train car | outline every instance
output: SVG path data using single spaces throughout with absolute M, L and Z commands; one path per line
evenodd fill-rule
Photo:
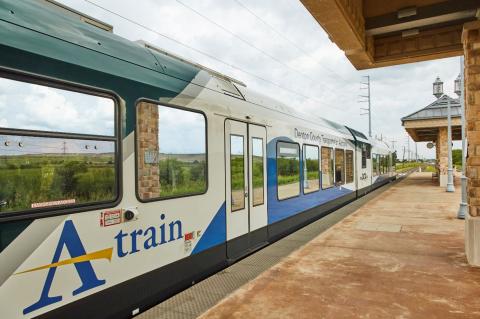
M 372 149 L 372 190 L 381 186 L 387 183 L 396 178 L 395 165 L 393 161 L 393 154 L 388 145 L 383 141 L 373 140 L 371 141 Z
M 99 21 L 74 11 L 45 5 L 39 1 L 0 0 L 0 318 L 128 318 L 220 270 L 243 257 L 370 191 L 381 176 L 378 156 L 388 156 L 388 149 L 377 146 L 360 132 L 311 114 L 306 116 L 281 103 L 248 89 L 244 83 L 145 43 L 128 41 L 114 34 Z M 377 162 L 372 163 L 372 149 Z M 377 175 L 372 176 L 372 164 Z

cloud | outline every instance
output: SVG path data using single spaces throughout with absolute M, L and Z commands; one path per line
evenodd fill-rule
M 38 85 L 20 82 L 7 79 L 0 79 L 1 93 L 4 99 L 0 101 L 0 119 L 2 119 L 2 126 L 14 128 L 60 132 L 99 135 L 114 135 L 114 102 L 110 99 Z

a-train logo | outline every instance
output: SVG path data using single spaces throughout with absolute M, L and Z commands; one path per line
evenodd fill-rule
M 107 281 L 98 278 L 91 263 L 92 260 L 103 259 L 111 260 L 112 256 L 113 247 L 97 251 L 91 253 L 87 253 L 81 241 L 77 231 L 72 221 L 68 219 L 64 224 L 51 264 L 49 264 L 23 271 L 15 274 L 21 274 L 45 269 L 49 269 L 39 300 L 33 304 L 27 307 L 23 311 L 24 315 L 44 307 L 62 300 L 62 296 L 48 296 L 58 267 L 66 265 L 73 264 L 80 279 L 82 284 L 72 292 L 73 296 L 94 288 L 105 284 Z M 66 247 L 71 258 L 65 260 L 59 261 L 61 255 L 64 247 Z

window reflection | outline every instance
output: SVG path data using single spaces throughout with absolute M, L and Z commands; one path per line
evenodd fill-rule
M 333 155 L 333 148 L 323 147 L 321 149 L 321 161 L 322 183 L 322 187 L 323 189 L 328 188 L 333 186 L 334 182 L 334 178 Z
M 346 183 L 352 183 L 354 180 L 354 154 L 352 150 L 347 150 L 346 153 Z
M 255 206 L 260 205 L 264 203 L 264 171 L 263 148 L 263 139 L 259 138 L 252 138 L 252 174 L 253 196 L 253 205 Z
M 231 182 L 231 210 L 234 211 L 241 210 L 245 208 L 245 169 L 244 146 L 244 136 L 230 135 L 230 160 Z
M 116 197 L 115 178 L 115 146 L 113 141 L 105 141 L 8 135 L 0 135 L 0 211 L 4 212 L 63 205 L 79 204 L 112 200 Z
M 372 174 L 373 176 L 377 176 L 379 173 L 379 159 L 378 161 L 379 155 L 375 154 L 372 154 Z
M 137 108 L 138 181 L 138 194 L 141 199 L 165 198 L 199 194 L 205 192 L 207 187 L 206 123 L 205 118 L 201 113 L 164 106 L 146 102 L 141 102 Z
M 308 193 L 313 192 L 319 190 L 319 183 L 320 179 L 319 172 L 319 150 L 317 146 L 309 145 L 304 145 L 304 193 Z
M 337 185 L 341 185 L 345 183 L 345 154 L 344 150 L 340 149 L 335 149 L 335 182 Z
M 0 212 L 13 212 L 53 207 L 65 206 L 69 207 L 80 204 L 101 203 L 114 200 L 117 196 L 115 153 L 116 149 L 115 126 L 115 104 L 114 99 L 4 78 L 0 79 Z
M 0 127 L 28 130 L 33 130 L 68 133 L 73 133 L 93 135 L 114 136 L 114 101 L 108 98 L 49 87 L 41 85 L 0 78 Z
M 298 144 L 283 142 L 277 142 L 277 180 L 278 186 L 277 190 L 278 194 L 278 199 L 285 199 L 299 195 L 300 191 L 300 176 L 299 172 L 300 168 L 299 153 L 299 148 Z

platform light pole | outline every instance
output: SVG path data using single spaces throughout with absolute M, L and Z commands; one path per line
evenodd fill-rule
M 451 116 L 451 106 L 450 99 L 448 99 L 447 106 L 448 129 L 447 133 L 448 151 L 448 167 L 447 186 L 446 191 L 449 192 L 454 192 L 455 190 L 453 182 L 453 177 L 452 156 L 452 137 Z
M 468 212 L 467 195 L 466 190 L 467 182 L 467 178 L 465 174 L 466 170 L 466 148 L 465 123 L 465 114 L 464 81 L 464 58 L 462 55 L 460 58 L 460 73 L 459 77 L 455 81 L 455 93 L 459 96 L 461 108 L 461 127 L 462 149 L 462 165 L 461 188 L 461 201 L 457 216 L 458 219 L 465 219 L 465 217 Z
M 452 157 L 452 147 L 451 124 L 451 108 L 450 99 L 447 99 L 447 117 L 448 121 L 447 136 L 448 166 L 447 185 L 446 192 L 454 192 L 453 178 Z M 438 76 L 433 84 L 433 94 L 438 100 L 443 94 L 443 83 Z

